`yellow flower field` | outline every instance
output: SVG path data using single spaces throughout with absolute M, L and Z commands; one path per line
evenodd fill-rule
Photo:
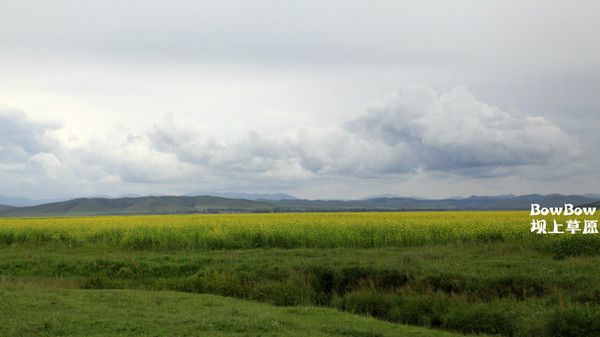
M 58 244 L 72 246 L 101 246 L 140 249 L 223 249 L 269 247 L 291 248 L 312 247 L 399 247 L 456 242 L 521 242 L 535 245 L 547 242 L 577 241 L 580 246 L 582 241 L 596 244 L 598 235 L 567 234 L 555 235 L 537 235 L 530 232 L 531 217 L 525 211 L 506 211 L 460 212 L 447 212 L 313 213 L 225 214 L 75 217 L 71 218 L 0 218 L 0 244 Z

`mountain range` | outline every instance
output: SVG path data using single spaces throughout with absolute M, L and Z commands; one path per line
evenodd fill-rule
M 457 210 L 523 210 L 530 209 L 530 203 L 538 203 L 543 206 L 556 206 L 568 203 L 579 205 L 596 204 L 600 202 L 600 197 L 590 196 L 552 194 L 548 195 L 530 194 L 531 195 L 472 196 L 465 198 L 431 199 L 392 197 L 379 197 L 357 200 L 314 200 L 290 198 L 276 199 L 258 198 L 253 200 L 244 198 L 228 198 L 217 196 L 154 196 L 107 198 L 81 198 L 38 205 L 17 207 L 0 204 L 0 217 L 74 216 L 107 215 L 161 214 L 276 212 L 352 211 L 362 211 Z
M 288 200 L 297 199 L 296 197 L 283 193 L 256 193 L 222 192 L 213 192 L 209 193 L 203 193 L 189 194 L 185 196 L 207 195 L 225 198 L 236 199 L 259 200 Z M 40 199 L 32 199 L 20 197 L 11 197 L 3 195 L 0 195 L 0 207 L 11 206 L 19 207 L 26 206 L 35 206 L 49 203 L 53 203 L 70 200 L 75 198 L 62 197 L 64 198 Z M 88 196 L 87 199 L 108 199 L 129 198 L 144 197 L 143 195 L 135 194 L 125 194 L 115 197 L 100 195 Z

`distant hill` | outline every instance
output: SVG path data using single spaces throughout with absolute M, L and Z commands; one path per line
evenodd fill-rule
M 543 206 L 550 206 L 561 205 L 565 203 L 571 203 L 575 205 L 580 205 L 597 201 L 599 199 L 575 195 L 562 195 L 556 194 L 546 195 L 533 194 L 518 196 L 511 195 L 495 196 L 473 196 L 466 198 L 440 199 L 423 199 L 392 197 L 373 198 L 364 200 L 343 201 L 335 200 L 303 200 L 281 201 L 276 204 L 280 207 L 300 210 L 308 210 L 313 211 L 320 210 L 377 210 L 525 210 L 530 208 L 530 203 L 538 203 Z
M 531 203 L 539 203 L 542 207 L 555 206 L 559 206 L 565 203 L 570 203 L 576 205 L 581 205 L 599 200 L 596 198 L 577 195 L 568 195 L 552 194 L 548 195 L 530 194 L 531 195 L 514 196 L 510 195 L 506 196 L 494 196 L 490 197 L 484 196 L 472 196 L 466 199 L 462 200 L 462 207 L 469 209 L 492 209 L 501 210 L 505 209 L 509 210 L 514 209 L 529 209 Z
M 105 198 L 83 198 L 60 202 L 51 203 L 35 206 L 12 208 L 0 211 L 0 216 L 15 217 L 46 216 L 68 216 L 101 215 L 142 214 L 165 214 L 188 213 L 224 212 L 228 211 L 247 212 L 272 209 L 272 205 L 263 202 L 240 199 L 231 199 L 209 196 L 188 197 L 184 196 L 151 196 L 147 197 L 109 199 Z
M 598 207 L 596 208 L 600 209 L 600 201 L 595 201 L 597 202 L 588 203 L 590 204 L 585 204 L 585 206 L 590 207 Z
M 398 211 L 421 210 L 528 210 L 531 203 L 538 203 L 543 206 L 558 206 L 568 202 L 576 205 L 599 204 L 600 199 L 577 195 L 564 195 L 556 194 L 546 195 L 533 194 L 518 196 L 509 195 L 501 196 L 473 196 L 465 198 L 438 199 L 434 200 L 396 197 L 385 197 L 362 200 L 312 200 L 302 199 L 280 200 L 252 200 L 236 198 L 227 198 L 212 196 L 157 196 L 114 198 L 82 198 L 34 206 L 20 207 L 0 206 L 0 217 L 72 216 L 102 215 L 153 214 L 217 213 L 254 212 L 294 212 L 327 211 Z
M 215 196 L 225 198 L 238 199 L 255 200 L 253 201 L 260 200 L 272 200 L 276 201 L 283 200 L 294 200 L 299 199 L 288 194 L 282 193 L 273 193 L 269 194 L 259 193 L 250 193 L 228 192 L 220 192 L 216 193 L 211 193 L 208 195 Z
M 14 197 L 9 197 L 4 195 L 0 195 L 0 204 L 20 207 L 23 206 L 33 206 L 51 202 L 63 201 L 67 199 L 45 199 L 35 200 L 26 198 Z
M 12 207 L 14 206 L 3 205 L 0 204 L 0 211 L 7 210 L 15 207 Z
M 221 193 L 211 193 L 206 195 L 230 199 L 242 199 L 255 201 L 264 200 L 272 200 L 276 201 L 283 200 L 294 200 L 298 198 L 284 193 L 273 193 L 269 194 L 255 193 L 245 193 L 223 192 Z M 11 197 L 0 195 L 0 205 L 20 207 L 35 206 L 51 203 L 56 203 L 70 200 L 71 198 L 36 199 L 32 199 L 17 197 Z M 87 196 L 83 198 L 77 198 L 80 199 L 111 199 L 134 198 L 143 198 L 143 195 L 131 194 L 118 195 L 120 196 L 97 195 Z M 198 194 L 194 195 L 188 195 L 191 196 L 197 196 Z

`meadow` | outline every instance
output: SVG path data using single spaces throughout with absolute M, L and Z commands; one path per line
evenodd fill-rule
M 88 296 L 104 290 L 125 298 L 142 297 L 132 306 L 161 297 L 212 294 L 252 301 L 234 305 L 245 306 L 247 319 L 252 320 L 250 303 L 282 317 L 287 317 L 279 307 L 324 310 L 322 315 L 362 315 L 379 319 L 350 332 L 339 326 L 332 326 L 307 335 L 386 336 L 442 336 L 446 333 L 481 334 L 508 336 L 600 336 L 599 235 L 537 235 L 530 232 L 531 219 L 527 212 L 488 211 L 482 212 L 297 213 L 132 216 L 113 216 L 70 218 L 0 218 L 0 294 L 11 300 L 0 305 L 0 336 L 55 335 L 51 321 L 47 331 L 21 329 L 15 308 L 32 306 L 32 292 L 45 304 L 59 291 L 67 304 L 83 306 L 94 302 Z M 264 335 L 268 333 L 234 326 L 225 331 L 211 331 L 216 335 Z M 312 310 L 301 324 L 324 326 Z M 51 306 L 39 309 L 52 317 L 66 313 Z M 143 335 L 143 324 L 123 335 Z M 409 334 L 405 324 L 426 328 Z M 199 304 L 197 299 L 191 298 L 190 310 Z M 64 334 L 77 333 L 59 325 Z M 114 321 L 109 327 L 127 323 Z M 214 327 L 215 322 L 203 322 Z

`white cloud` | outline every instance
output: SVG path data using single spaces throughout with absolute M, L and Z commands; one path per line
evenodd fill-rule
M 32 155 L 42 152 L 53 150 L 57 145 L 52 133 L 61 127 L 60 123 L 52 122 L 43 122 L 31 120 L 24 112 L 14 109 L 0 107 L 0 162 L 8 163 L 25 159 Z
M 162 193 L 215 188 L 273 189 L 281 185 L 306 191 L 326 180 L 333 186 L 347 184 L 347 189 L 373 190 L 377 179 L 383 187 L 415 177 L 445 176 L 449 187 L 456 181 L 455 194 L 462 194 L 465 179 L 490 177 L 532 180 L 525 172 L 539 172 L 541 182 L 553 173 L 573 182 L 572 191 L 597 192 L 600 182 L 594 168 L 600 164 L 598 121 L 600 81 L 600 21 L 596 18 L 600 2 L 496 1 L 399 1 L 322 1 L 290 3 L 270 0 L 213 2 L 178 0 L 166 6 L 164 1 L 120 2 L 95 0 L 80 2 L 62 0 L 48 1 L 0 1 L 0 102 L 27 109 L 29 115 L 0 107 L 0 192 L 5 193 L 90 193 L 130 193 L 134 189 Z M 405 83 L 426 82 L 442 93 L 423 86 L 404 87 L 362 113 L 360 107 Z M 471 179 L 473 190 L 496 192 L 498 187 L 483 186 L 483 179 Z M 66 125 L 36 121 L 49 117 L 62 119 Z M 477 99 L 464 88 L 450 89 L 458 82 L 474 89 Z M 510 192 L 525 185 L 513 182 L 504 187 Z M 536 182 L 530 189 L 558 186 Z M 504 106 L 518 106 L 525 114 L 507 110 Z M 159 120 L 165 112 L 174 112 L 171 120 Z M 438 192 L 439 180 L 428 191 Z M 124 127 L 110 133 L 116 122 Z M 422 193 L 413 187 L 412 195 Z
M 120 128 L 102 138 L 95 137 L 86 142 L 67 142 L 51 135 L 61 128 L 57 124 L 33 122 L 22 113 L 0 113 L 6 131 L 1 135 L 0 168 L 4 175 L 16 175 L 24 181 L 36 181 L 49 186 L 58 182 L 76 189 L 78 184 L 116 186 L 124 184 L 142 186 L 149 190 L 156 186 L 187 184 L 190 191 L 197 186 L 223 187 L 250 186 L 296 186 L 317 184 L 321 181 L 342 181 L 367 179 L 396 180 L 404 176 L 436 171 L 463 177 L 493 177 L 514 175 L 520 167 L 554 168 L 562 161 L 579 155 L 578 145 L 557 126 L 542 117 L 533 117 L 518 112 L 506 111 L 479 101 L 463 86 L 441 94 L 422 84 L 404 87 L 370 107 L 362 116 L 340 125 L 313 129 L 300 128 L 283 132 L 279 137 L 266 138 L 253 131 L 238 140 L 229 142 L 199 125 L 179 120 L 174 116 L 167 116 L 145 132 L 135 133 Z M 14 170 L 24 164 L 24 170 Z
M 373 106 L 361 117 L 341 125 L 318 129 L 299 129 L 286 132 L 276 138 L 264 138 L 256 133 L 251 133 L 241 140 L 229 143 L 202 128 L 191 125 L 177 125 L 172 118 L 154 126 L 145 136 L 151 149 L 164 155 L 172 154 L 181 162 L 201 168 L 216 177 L 234 177 L 241 180 L 254 179 L 269 172 L 288 170 L 297 174 L 299 168 L 309 176 L 347 176 L 367 178 L 434 170 L 466 175 L 489 176 L 513 174 L 515 167 L 550 164 L 577 156 L 579 150 L 577 144 L 557 126 L 542 117 L 533 117 L 518 112 L 506 111 L 479 101 L 465 87 L 458 87 L 441 95 L 423 84 L 404 87 Z M 291 173 L 286 179 L 295 179 Z
M 63 165 L 59 159 L 55 155 L 51 153 L 40 152 L 30 157 L 28 161 L 31 165 L 34 171 L 39 171 L 47 177 L 54 180 L 58 179 L 67 169 Z
M 393 154 L 402 162 L 412 162 L 412 169 L 452 171 L 460 172 L 469 169 L 470 174 L 477 170 L 483 174 L 493 171 L 497 171 L 498 167 L 508 167 L 528 165 L 545 165 L 555 161 L 569 159 L 579 154 L 578 145 L 557 126 L 542 117 L 533 117 L 518 112 L 506 111 L 479 101 L 465 87 L 458 87 L 441 95 L 425 85 L 414 85 L 403 88 L 392 94 L 369 110 L 365 115 L 347 124 L 349 130 L 373 141 L 403 150 Z

